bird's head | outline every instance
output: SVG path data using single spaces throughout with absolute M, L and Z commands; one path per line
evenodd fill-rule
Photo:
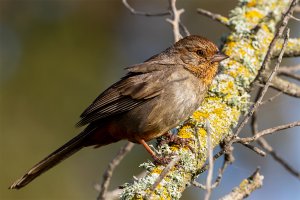
M 220 54 L 218 47 L 214 43 L 209 40 L 205 38 L 200 36 L 192 35 L 193 36 L 188 36 L 182 39 L 175 43 L 173 47 L 178 57 L 179 56 L 181 61 L 183 62 L 186 69 L 191 72 L 205 83 L 209 85 L 216 74 L 218 70 L 219 63 L 225 59 L 229 57 L 221 52 Z

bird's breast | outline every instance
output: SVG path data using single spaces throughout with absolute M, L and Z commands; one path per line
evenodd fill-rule
M 137 107 L 127 112 L 120 114 L 112 119 L 109 123 L 110 125 L 110 133 L 113 137 L 121 139 L 127 139 L 133 142 L 137 142 L 138 139 L 143 139 L 147 142 L 164 134 L 169 130 L 177 126 L 181 122 L 187 119 L 199 106 L 205 94 L 207 89 L 203 83 L 192 74 L 184 69 L 173 73 L 167 78 L 169 79 L 163 88 L 162 92 L 157 96 L 149 100 Z

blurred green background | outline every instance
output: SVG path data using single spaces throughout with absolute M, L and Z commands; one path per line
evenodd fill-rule
M 0 199 L 50 199 L 94 199 L 97 195 L 94 185 L 100 181 L 107 164 L 125 142 L 121 142 L 98 149 L 84 149 L 42 176 L 20 191 L 6 189 L 11 183 L 33 165 L 79 132 L 74 126 L 83 110 L 98 94 L 121 77 L 124 73 L 123 68 L 132 64 L 138 63 L 163 50 L 172 44 L 173 40 L 170 26 L 163 17 L 147 17 L 131 15 L 119 0 L 0 0 L 0 137 L 0 150 L 1 154 L 0 171 Z M 262 172 L 265 176 L 265 187 L 254 194 L 250 199 L 282 199 L 290 195 L 295 199 L 300 199 L 300 185 L 298 180 L 290 175 L 270 158 L 261 158 L 248 150 L 237 146 L 236 157 L 237 161 L 226 173 L 222 184 L 214 193 L 213 199 L 222 196 L 255 170 L 257 165 L 262 166 Z M 197 14 L 195 10 L 199 7 L 226 15 L 236 4 L 236 0 L 178 0 L 178 7 L 186 8 L 182 20 L 192 34 L 204 35 L 217 43 L 220 36 L 229 31 L 218 23 Z M 282 96 L 271 104 L 264 107 L 268 112 L 260 112 L 261 128 L 265 128 L 299 119 L 299 112 L 293 112 L 293 108 L 300 106 L 299 100 Z M 137 166 L 150 157 L 141 146 L 135 146 L 132 152 L 117 169 L 112 181 L 112 189 L 122 184 L 143 170 Z M 271 141 L 282 155 L 293 165 L 300 169 L 299 146 L 296 142 L 300 137 L 295 134 L 299 129 L 295 128 L 288 133 L 273 137 Z M 151 11 L 161 11 L 167 8 L 167 1 L 134 0 L 129 2 L 138 10 Z M 199 199 L 203 194 L 201 190 L 190 187 L 184 194 L 183 199 Z M 292 36 L 299 36 L 299 23 L 292 22 Z M 299 61 L 294 59 L 291 63 Z M 279 177 L 281 182 L 276 181 Z

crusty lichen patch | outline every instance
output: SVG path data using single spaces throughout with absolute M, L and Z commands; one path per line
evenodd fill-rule
M 230 12 L 228 23 L 233 30 L 227 38 L 222 51 L 231 57 L 221 63 L 221 73 L 216 77 L 211 86 L 207 96 L 197 111 L 191 116 L 189 120 L 181 125 L 178 130 L 178 135 L 183 138 L 192 138 L 190 144 L 196 153 L 191 152 L 189 148 L 176 146 L 158 148 L 158 152 L 165 156 L 171 152 L 180 156 L 180 161 L 168 174 L 154 191 L 149 190 L 157 178 L 164 167 L 160 165 L 156 166 L 150 163 L 142 164 L 148 171 L 146 176 L 131 184 L 127 184 L 121 196 L 122 199 L 142 199 L 151 194 L 151 199 L 179 199 L 182 192 L 191 181 L 198 169 L 200 169 L 206 161 L 207 149 L 206 143 L 207 139 L 207 131 L 206 122 L 208 121 L 211 127 L 212 139 L 212 144 L 215 146 L 219 144 L 225 136 L 231 133 L 231 129 L 236 126 L 241 113 L 246 112 L 250 103 L 247 89 L 256 77 L 269 45 L 274 35 L 275 27 L 280 19 L 282 11 L 286 9 L 289 4 L 289 0 L 240 0 L 238 6 Z M 274 14 L 269 15 L 270 11 Z
M 284 54 L 288 56 L 294 56 L 295 51 L 296 52 L 298 56 L 300 53 L 300 38 L 290 38 L 288 41 Z M 282 47 L 283 41 L 284 40 L 279 40 L 278 44 L 277 42 L 275 48 L 274 55 L 278 55 Z

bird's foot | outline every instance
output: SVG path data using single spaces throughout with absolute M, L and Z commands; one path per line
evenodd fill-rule
M 167 156 L 161 156 L 153 155 L 152 157 L 154 160 L 154 164 L 159 164 L 164 165 L 168 164 L 172 161 L 173 157 L 175 154 L 172 153 Z
M 154 160 L 154 163 L 157 164 L 167 164 L 171 162 L 172 158 L 173 155 L 174 157 L 174 154 L 172 153 L 167 156 L 157 156 L 156 154 L 142 138 L 141 140 L 140 138 L 139 143 L 143 145 L 148 152 Z
M 193 148 L 189 145 L 189 142 L 193 140 L 190 138 L 180 138 L 178 135 L 167 132 L 165 135 L 163 135 L 164 138 L 163 139 L 159 141 L 158 146 L 161 146 L 165 144 L 173 144 L 177 145 L 184 146 L 188 147 L 193 153 L 195 152 Z

